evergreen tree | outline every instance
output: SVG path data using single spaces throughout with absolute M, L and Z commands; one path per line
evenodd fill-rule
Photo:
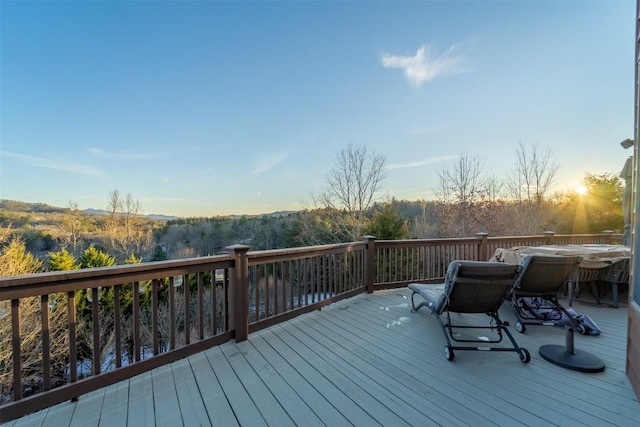
M 125 261 L 124 263 L 127 264 L 138 264 L 142 262 L 142 259 L 137 257 L 133 254 L 131 254 Z
M 95 245 L 91 244 L 82 254 L 79 260 L 81 268 L 85 268 L 102 267 L 115 265 L 115 258 L 109 254 L 99 249 Z
M 367 230 L 368 233 L 380 240 L 395 240 L 407 238 L 409 233 L 407 224 L 392 204 L 393 203 L 385 203 L 380 210 L 375 212 Z
M 42 262 L 33 255 L 27 251 L 25 244 L 20 238 L 14 237 L 10 239 L 8 233 L 4 233 L 0 238 L 0 277 L 13 276 L 25 274 L 29 274 L 39 272 L 42 266 Z
M 589 226 L 589 232 L 594 233 L 598 233 L 604 230 L 612 230 L 618 232 L 622 232 L 624 227 L 624 222 L 622 214 L 622 197 L 624 189 L 623 181 L 617 176 L 613 174 L 607 174 L 595 175 L 587 173 L 584 179 L 584 183 L 586 188 L 586 193 L 583 197 L 587 206 L 586 209 L 586 214 Z
M 165 248 L 161 245 L 156 245 L 154 249 L 151 257 L 151 261 L 162 261 L 167 260 L 167 253 Z
M 63 249 L 57 252 L 49 252 L 49 260 L 48 262 L 50 271 L 62 271 L 75 270 L 80 268 L 80 266 L 77 262 L 74 256 L 65 249 Z

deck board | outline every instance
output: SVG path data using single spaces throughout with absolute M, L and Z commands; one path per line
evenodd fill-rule
M 135 408 L 135 410 L 129 410 L 127 414 L 127 421 L 128 425 L 135 426 L 153 425 L 155 419 L 153 386 L 152 381 L 152 373 L 149 371 L 136 376 L 127 381 L 122 381 L 129 384 L 129 397 L 128 402 L 117 402 L 117 404 L 131 408 Z M 108 413 L 104 415 L 108 418 Z
M 239 425 L 237 420 L 214 371 L 205 353 L 201 352 L 189 358 L 202 399 L 208 413 L 210 420 L 215 420 L 219 425 L 228 426 L 235 426 Z
M 352 400 L 355 396 L 351 394 L 352 388 L 344 386 L 340 387 L 340 380 L 337 385 L 327 373 L 318 368 L 317 356 L 312 353 L 308 348 L 290 339 L 276 326 L 269 331 L 273 334 L 268 341 L 274 340 L 274 345 L 278 345 L 278 350 L 283 357 L 287 360 L 295 367 L 297 371 L 303 375 L 305 381 L 308 381 L 315 388 L 346 418 L 347 424 L 360 425 L 374 425 L 378 424 L 375 419 L 358 405 L 358 403 Z
M 110 386 L 105 389 L 105 393 L 103 397 L 103 404 L 100 412 L 102 415 L 99 423 L 100 427 L 117 426 L 126 425 L 128 412 L 129 390 L 129 384 L 126 382 L 120 382 Z
M 333 426 L 347 424 L 347 420 L 325 397 L 321 392 L 316 388 L 296 369 L 296 365 L 279 353 L 285 346 L 279 346 L 275 348 L 264 338 L 261 332 L 252 337 L 251 341 L 256 349 L 266 360 L 270 360 L 273 368 L 283 379 L 287 384 L 300 398 L 310 409 L 314 415 L 320 418 L 322 423 Z M 300 425 L 308 425 L 305 423 L 300 423 Z M 301 421 L 310 421 L 304 419 Z M 316 424 L 310 422 L 310 425 Z
M 508 426 L 529 425 L 636 426 L 640 415 L 640 406 L 624 372 L 627 312 L 625 307 L 615 308 L 575 302 L 574 309 L 579 313 L 589 315 L 603 331 L 599 336 L 574 335 L 575 347 L 592 353 L 603 359 L 607 368 L 604 373 L 587 374 L 564 369 L 547 362 L 538 355 L 538 348 L 545 344 L 564 344 L 566 333 L 563 328 L 530 326 L 523 335 L 510 328 L 517 342 L 531 352 L 531 363 L 523 364 L 515 352 L 480 352 L 456 351 L 455 361 L 448 362 L 443 355 L 445 341 L 437 322 L 425 308 L 414 314 L 410 309 L 410 293 L 406 288 L 360 295 L 252 334 L 246 342 L 230 342 L 80 397 L 77 402 L 66 402 L 6 424 L 18 426 L 45 425 L 122 426 L 170 425 L 273 426 L 297 425 L 364 426 L 436 425 L 451 426 L 500 425 Z M 455 316 L 456 321 L 485 322 L 485 315 Z M 513 324 L 516 319 L 507 307 L 502 307 L 500 316 Z
M 246 389 L 244 384 L 241 383 L 231 365 L 220 348 L 227 347 L 236 348 L 234 343 L 226 343 L 218 347 L 215 347 L 205 352 L 217 376 L 227 401 L 230 405 L 237 419 L 239 424 L 258 427 L 267 425 Z
M 373 366 L 381 374 L 380 368 L 394 375 L 384 374 L 387 378 L 380 375 L 379 379 L 387 397 L 392 391 L 404 396 L 407 403 L 425 408 L 419 392 L 406 393 L 415 387 L 416 391 L 422 389 L 416 382 L 415 371 L 424 370 L 419 360 L 416 365 L 408 365 L 406 370 L 396 368 L 393 363 L 388 363 L 387 360 L 396 360 L 398 356 L 398 351 L 404 351 L 398 349 L 402 343 L 391 346 L 384 342 L 380 341 L 379 348 L 371 348 L 369 343 L 375 343 L 377 338 L 373 335 L 365 338 L 361 336 L 352 335 L 343 337 L 340 341 L 347 344 L 348 351 L 369 368 L 369 372 Z M 503 418 L 488 408 L 481 408 L 472 413 L 455 399 L 450 398 L 447 400 L 440 400 L 436 406 L 423 411 L 422 422 L 428 419 L 434 422 L 450 424 L 452 416 L 451 409 L 455 409 L 456 417 L 463 415 L 466 424 L 473 420 L 479 423 L 486 422 L 486 417 L 491 416 L 496 423 L 500 421 L 512 425 L 518 425 L 518 420 L 511 418 Z M 460 396 L 464 391 L 450 387 L 446 381 L 441 381 L 434 389 L 429 390 L 434 397 L 442 396 L 442 389 L 449 389 L 452 395 Z M 332 339 L 335 340 L 339 333 L 340 325 L 334 324 L 332 328 L 326 327 L 327 333 L 333 335 Z M 367 356 L 375 352 L 386 351 L 385 347 L 389 347 L 388 358 L 378 356 L 373 360 Z M 433 385 L 434 376 L 426 371 L 430 385 Z M 415 425 L 417 421 L 406 419 L 410 424 Z M 333 346 L 341 346 L 339 342 L 333 341 Z M 496 401 L 496 405 L 503 405 L 503 401 Z M 308 324 L 309 328 L 317 327 L 317 325 Z M 322 325 L 324 327 L 331 322 L 327 322 Z M 407 413 L 402 413 L 403 418 Z M 309 334 L 317 337 L 317 334 Z M 324 341 L 329 345 L 329 341 Z M 354 366 L 357 361 L 353 361 Z
M 247 346 L 251 347 L 245 354 L 246 361 L 251 368 L 282 407 L 282 408 L 291 419 L 294 425 L 315 426 L 321 426 L 325 424 L 321 420 L 310 408 L 305 400 L 297 394 L 290 384 L 276 371 L 272 362 L 261 354 L 256 347 L 254 342 L 246 341 L 239 348 L 241 349 Z
M 419 425 L 428 422 L 443 424 L 456 425 L 455 419 L 444 411 L 436 411 L 437 408 L 427 407 L 422 403 L 422 398 L 419 388 L 414 389 L 406 386 L 413 379 L 409 376 L 402 377 L 401 372 L 383 359 L 378 358 L 374 360 L 369 357 L 369 352 L 366 347 L 360 347 L 359 337 L 351 337 L 347 343 L 352 343 L 354 346 L 347 345 L 340 335 L 333 335 L 334 327 L 328 321 L 319 326 L 320 330 L 305 325 L 305 329 L 298 333 L 307 333 L 310 339 L 315 340 L 319 346 L 313 350 L 328 358 L 332 358 L 336 354 L 322 350 L 328 347 L 342 349 L 339 354 L 344 362 L 340 365 L 346 375 L 352 370 L 359 373 L 355 378 L 367 386 L 366 390 L 380 396 L 382 400 L 381 404 L 391 405 L 396 415 L 411 425 Z
M 84 422 L 94 425 L 99 423 L 102 411 L 105 395 L 108 388 L 104 388 L 87 394 L 83 399 L 79 400 L 73 413 L 73 416 L 70 425 L 73 426 L 82 427 Z
M 155 425 L 162 426 L 166 426 L 170 427 L 182 424 L 180 405 L 178 398 L 178 393 L 184 392 L 176 390 L 174 379 L 172 373 L 172 365 L 164 365 L 151 371 L 152 375 L 152 384 L 154 400 Z
M 402 415 L 408 409 L 408 405 L 390 397 L 388 392 L 377 384 L 370 376 L 364 375 L 346 364 L 345 359 L 349 354 L 336 354 L 330 351 L 324 351 L 324 346 L 307 333 L 298 334 L 295 329 L 288 328 L 283 334 L 289 334 L 288 339 L 297 341 L 308 348 L 314 355 L 318 356 L 317 369 L 321 370 L 328 379 L 342 389 L 347 391 L 352 400 L 382 425 L 409 425 Z
M 209 423 L 209 417 L 196 381 L 194 375 L 189 359 L 182 359 L 172 364 L 172 371 L 174 378 L 176 389 L 181 391 L 178 395 L 179 404 L 182 417 L 182 421 L 185 426 L 205 425 Z
M 222 351 L 239 380 L 243 385 L 257 409 L 260 413 L 267 425 L 273 425 L 278 424 L 285 427 L 294 425 L 289 417 L 280 404 L 273 395 L 245 358 L 245 354 L 253 353 L 250 342 L 246 341 L 233 346 L 227 345 L 221 346 Z
M 44 427 L 49 427 L 66 426 L 71 425 L 72 419 L 78 402 L 65 402 L 44 410 L 47 414 L 40 425 Z

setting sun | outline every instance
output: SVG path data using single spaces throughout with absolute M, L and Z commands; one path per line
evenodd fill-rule
M 579 195 L 585 195 L 587 192 L 587 188 L 583 185 L 578 185 L 577 187 L 576 185 L 575 192 Z

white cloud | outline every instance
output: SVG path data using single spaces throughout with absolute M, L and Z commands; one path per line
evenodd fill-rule
M 79 164 L 66 161 L 55 160 L 51 159 L 3 151 L 1 154 L 4 157 L 12 158 L 23 164 L 40 168 L 58 170 L 92 176 L 99 177 L 103 177 L 105 174 L 101 169 L 83 164 Z
M 265 155 L 257 160 L 252 173 L 254 175 L 258 175 L 263 173 L 271 169 L 284 160 L 290 155 L 284 151 L 280 151 L 266 155 Z
M 91 147 L 86 149 L 86 151 L 95 156 L 101 157 L 121 159 L 138 160 L 146 160 L 158 157 L 160 153 L 138 153 L 130 151 L 122 150 L 118 152 L 108 152 L 100 148 Z
M 451 160 L 457 158 L 457 156 L 450 155 L 448 156 L 442 156 L 436 157 L 429 159 L 405 163 L 400 163 L 389 165 L 385 168 L 388 170 L 412 168 L 419 167 L 427 165 L 446 161 Z
M 400 68 L 404 70 L 405 76 L 410 83 L 419 86 L 423 83 L 432 80 L 437 77 L 460 73 L 465 71 L 463 65 L 464 57 L 461 53 L 457 53 L 458 48 L 454 45 L 445 52 L 439 55 L 432 54 L 431 47 L 422 45 L 417 51 L 415 56 L 408 56 L 383 54 L 381 60 L 382 66 L 386 68 Z
M 433 133 L 438 132 L 449 129 L 451 125 L 447 123 L 431 124 L 426 124 L 414 122 L 409 124 L 407 128 L 407 132 L 411 134 L 416 134 L 420 135 Z

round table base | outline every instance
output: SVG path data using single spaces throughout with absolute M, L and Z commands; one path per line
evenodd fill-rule
M 544 345 L 539 348 L 539 353 L 542 358 L 549 362 L 565 368 L 582 372 L 595 373 L 602 372 L 606 369 L 603 361 L 597 357 L 585 351 L 576 350 L 572 353 L 568 351 L 566 347 L 561 345 Z

